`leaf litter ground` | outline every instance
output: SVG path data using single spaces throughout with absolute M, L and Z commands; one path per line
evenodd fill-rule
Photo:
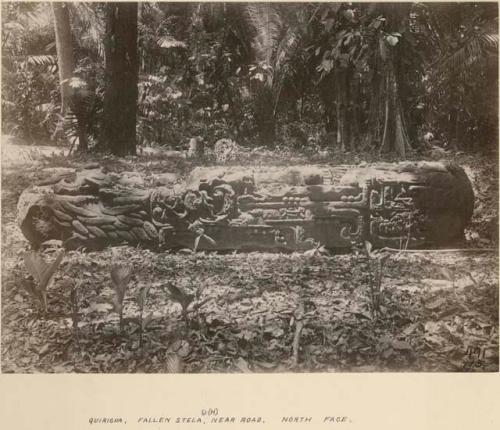
M 15 205 L 21 191 L 31 183 L 49 176 L 52 168 L 79 166 L 96 161 L 91 158 L 51 157 L 23 163 L 23 168 L 4 168 L 2 175 L 2 369 L 5 373 L 64 372 L 224 372 L 466 371 L 498 371 L 498 256 L 496 252 L 444 252 L 391 254 L 383 274 L 379 318 L 371 316 L 366 260 L 358 254 L 326 255 L 251 253 L 155 253 L 142 249 L 123 246 L 96 252 L 68 252 L 56 274 L 54 285 L 48 292 L 48 313 L 43 315 L 25 287 L 31 281 L 21 258 L 29 246 L 14 223 Z M 458 162 L 465 166 L 474 183 L 476 194 L 476 208 L 465 246 L 495 248 L 498 200 L 496 166 L 491 157 L 464 155 Z M 123 160 L 105 159 L 106 168 L 115 171 L 137 170 L 143 173 L 174 172 L 182 178 L 192 167 L 186 160 L 142 157 Z M 113 264 L 125 264 L 132 268 L 133 275 L 124 303 L 124 330 L 120 333 L 118 315 L 112 311 L 113 289 L 109 272 Z M 195 298 L 184 318 L 179 304 L 170 298 L 169 283 Z M 145 287 L 150 287 L 143 313 L 147 320 L 141 345 L 137 294 Z M 78 329 L 74 329 L 74 314 L 70 290 L 77 284 Z M 303 327 L 294 350 L 299 319 Z M 172 357 L 176 357 L 183 365 L 172 366 Z M 55 256 L 47 251 L 47 260 Z

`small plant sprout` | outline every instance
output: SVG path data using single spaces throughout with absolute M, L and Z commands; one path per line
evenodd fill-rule
M 193 301 L 195 297 L 191 294 L 185 292 L 171 283 L 168 283 L 167 286 L 171 299 L 176 302 L 180 304 L 182 309 L 182 319 L 186 321 L 187 319 L 188 307 Z
M 313 248 L 309 249 L 304 252 L 304 256 L 312 258 L 319 257 L 322 255 L 324 255 L 328 254 L 328 252 L 325 247 L 318 242 L 315 242 Z
M 210 243 L 212 246 L 216 246 L 216 241 L 209 236 L 205 234 L 204 229 L 200 229 L 195 230 L 197 235 L 194 242 L 194 252 L 197 252 L 199 245 L 201 239 L 203 239 Z
M 194 242 L 193 251 L 196 253 L 199 247 L 199 246 L 201 239 L 203 239 L 210 243 L 212 246 L 216 246 L 216 241 L 206 234 L 205 233 L 205 229 L 201 226 L 202 224 L 198 221 L 193 222 L 195 223 L 190 224 L 188 228 L 193 232 L 195 233 L 195 238 Z
M 71 302 L 73 334 L 74 340 L 76 345 L 78 345 L 80 336 L 79 335 L 79 330 L 78 326 L 79 322 L 79 298 L 78 296 L 79 290 L 83 282 L 80 280 L 75 281 L 77 282 L 72 283 L 70 293 L 70 302 Z
M 383 253 L 377 250 L 373 251 L 373 246 L 369 241 L 365 241 L 364 253 L 367 259 L 368 273 L 368 278 L 369 290 L 371 306 L 370 305 L 372 319 L 377 319 L 380 314 L 381 292 L 383 273 L 383 267 L 389 256 L 389 253 Z
M 124 300 L 129 284 L 130 280 L 132 276 L 132 268 L 121 265 L 116 265 L 111 268 L 111 275 L 112 285 L 115 292 L 115 296 L 110 301 L 113 306 L 113 310 L 119 315 L 119 326 L 120 332 L 123 332 L 124 327 L 123 320 Z
M 152 313 L 148 314 L 144 319 L 144 309 L 147 303 L 148 294 L 151 286 L 150 285 L 141 287 L 137 295 L 137 300 L 139 307 L 139 317 L 138 321 L 139 329 L 139 345 L 142 349 L 143 345 L 143 335 L 149 323 L 152 321 L 153 315 Z
M 55 274 L 64 256 L 64 250 L 61 250 L 52 263 L 47 263 L 39 252 L 35 251 L 30 251 L 25 254 L 24 259 L 25 264 L 28 271 L 35 281 L 35 284 L 28 284 L 27 289 L 32 296 L 39 300 L 40 303 L 45 314 L 48 310 L 47 303 L 47 291 L 53 285 Z

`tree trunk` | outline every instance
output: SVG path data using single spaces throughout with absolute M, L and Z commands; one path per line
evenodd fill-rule
M 104 46 L 105 50 L 105 90 L 103 112 L 103 125 L 101 146 L 109 150 L 115 155 L 122 156 L 136 154 L 136 121 L 137 117 L 138 77 L 137 20 L 138 6 L 136 2 L 120 3 L 111 2 L 106 4 L 106 29 Z
M 389 150 L 395 152 L 402 157 L 406 157 L 407 153 L 411 148 L 406 129 L 403 110 L 400 102 L 397 80 L 392 64 L 390 62 L 386 72 L 386 90 L 384 95 L 387 108 L 385 121 L 388 128 L 384 130 L 384 138 L 380 148 L 380 153 L 387 146 Z M 387 145 L 385 143 L 387 137 Z
M 61 97 L 61 115 L 67 114 L 70 104 L 70 90 L 69 81 L 73 72 L 73 64 L 72 41 L 68 5 L 64 3 L 51 2 L 52 12 L 53 12 L 55 33 L 57 55 Z
M 256 122 L 258 129 L 260 139 L 263 145 L 271 148 L 274 144 L 276 133 L 276 120 L 274 112 L 274 107 L 272 91 L 268 88 L 263 86 L 257 90 L 254 112 Z
M 325 129 L 325 133 L 332 133 L 336 131 L 336 114 L 335 91 L 335 80 L 330 76 L 321 81 L 321 86 L 319 90 L 319 95 L 321 102 L 323 106 L 323 114 Z
M 336 101 L 336 117 L 337 125 L 336 129 L 337 135 L 337 147 L 341 149 L 343 152 L 350 151 L 354 148 L 353 119 L 353 108 L 355 100 L 355 94 L 352 93 L 351 88 L 353 81 L 354 70 L 350 67 L 345 67 L 335 72 L 335 85 L 334 85 Z
M 388 151 L 397 153 L 400 157 L 405 157 L 411 148 L 410 140 L 408 134 L 404 108 L 402 101 L 400 83 L 405 80 L 404 68 L 400 63 L 403 54 L 400 41 L 389 43 L 386 38 L 387 34 L 394 32 L 404 32 L 409 11 L 409 4 L 377 3 L 377 13 L 386 18 L 383 30 L 379 32 L 378 39 L 372 48 L 376 51 L 371 66 L 374 72 L 372 82 L 371 103 L 365 138 L 365 142 L 372 144 L 378 143 L 380 152 Z
M 379 54 L 380 59 L 375 65 L 378 74 L 375 74 L 372 83 L 372 89 L 373 87 L 371 109 L 365 139 L 368 141 L 378 141 L 378 138 L 374 140 L 374 135 L 382 136 L 379 142 L 379 153 L 386 152 L 394 152 L 404 158 L 407 154 L 411 147 L 406 125 L 403 106 L 400 99 L 398 81 L 402 78 L 397 75 L 394 63 L 395 59 L 390 47 L 387 47 L 382 36 L 379 42 L 380 49 Z

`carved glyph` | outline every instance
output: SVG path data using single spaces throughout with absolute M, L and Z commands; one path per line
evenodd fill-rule
M 331 248 L 349 248 L 355 243 L 369 240 L 377 246 L 406 246 L 441 245 L 461 237 L 465 226 L 471 217 L 474 199 L 470 182 L 461 168 L 454 165 L 420 163 L 379 164 L 362 167 L 331 166 L 196 168 L 183 185 L 150 187 L 136 174 L 104 174 L 98 169 L 84 170 L 31 187 L 22 194 L 18 206 L 18 222 L 24 234 L 35 247 L 50 239 L 61 239 L 66 247 L 94 249 L 125 243 L 142 246 L 157 250 L 183 248 L 230 250 L 302 250 L 321 245 Z

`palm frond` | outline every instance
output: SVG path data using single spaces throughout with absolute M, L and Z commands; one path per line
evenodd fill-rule
M 53 26 L 53 19 L 49 3 L 39 3 L 33 11 L 28 11 L 20 16 L 20 23 L 27 29 L 31 31 L 36 32 L 43 29 L 50 28 Z
M 254 36 L 252 46 L 257 60 L 269 66 L 272 66 L 272 62 L 275 51 L 280 41 L 280 37 L 283 33 L 284 21 L 278 10 L 270 4 L 266 3 L 255 3 L 246 5 L 245 15 L 254 32 Z
M 177 40 L 173 37 L 169 35 L 165 35 L 158 38 L 157 43 L 161 48 L 169 49 L 174 48 L 180 48 L 185 49 L 187 48 L 187 44 L 185 42 Z
M 25 60 L 24 60 L 27 65 L 32 66 L 39 66 L 46 67 L 48 68 L 57 67 L 57 57 L 54 55 L 28 55 Z
M 74 24 L 72 27 L 75 34 L 74 40 L 89 51 L 94 51 L 100 57 L 104 57 L 104 47 L 103 43 L 105 30 L 105 20 L 102 8 L 98 3 L 76 2 L 70 3 L 71 7 L 70 11 L 71 15 L 71 19 Z
M 2 48 L 12 52 L 34 53 L 39 51 L 40 39 L 47 39 L 54 38 L 53 23 L 52 15 L 49 3 L 33 3 L 28 10 L 21 10 L 12 21 L 2 22 Z
M 278 45 L 276 50 L 275 59 L 274 70 L 277 72 L 292 58 L 296 51 L 300 43 L 302 36 L 295 28 L 289 27 L 286 31 L 284 35 Z
M 80 139 L 96 138 L 99 127 L 99 121 L 102 111 L 102 100 L 96 92 L 90 90 L 85 82 L 77 78 L 71 78 L 69 85 L 74 89 L 74 93 L 71 99 L 69 110 L 64 117 L 63 124 L 63 128 L 65 135 L 69 142 L 73 145 Z
M 245 16 L 253 34 L 252 47 L 255 58 L 259 64 L 265 68 L 266 76 L 264 81 L 272 94 L 273 112 L 274 117 L 277 112 L 277 107 L 285 86 L 289 85 L 299 73 L 303 61 L 299 53 L 306 46 L 304 39 L 310 19 L 298 9 L 290 5 L 286 8 L 276 4 L 254 3 L 245 6 Z
M 464 73 L 474 65 L 492 55 L 498 55 L 498 34 L 481 32 L 475 32 L 454 51 L 437 62 L 433 67 L 433 74 L 441 74 L 447 71 L 452 70 L 460 73 Z
M 499 39 L 498 34 L 496 33 L 488 33 L 484 32 L 480 37 L 484 48 L 491 51 L 493 53 L 498 53 Z

